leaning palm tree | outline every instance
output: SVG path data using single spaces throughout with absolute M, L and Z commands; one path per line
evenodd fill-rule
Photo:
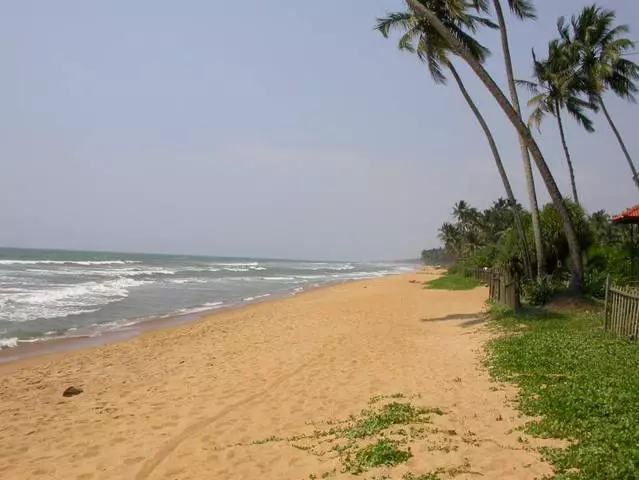
M 447 80 L 443 70 L 449 70 L 456 82 L 463 96 L 479 123 L 486 137 L 490 147 L 510 204 L 512 208 L 527 276 L 532 278 L 532 267 L 524 229 L 520 213 L 517 208 L 517 203 L 496 143 L 487 123 L 468 92 L 459 74 L 450 59 L 451 52 L 448 43 L 428 23 L 421 20 L 410 11 L 391 14 L 384 18 L 379 18 L 376 28 L 386 39 L 392 30 L 398 29 L 403 32 L 399 42 L 400 49 L 415 53 L 419 59 L 426 63 L 435 82 L 439 84 L 445 84 Z M 442 11 L 443 16 L 449 27 L 454 33 L 467 47 L 478 61 L 483 62 L 489 53 L 488 49 L 465 33 L 463 26 L 474 32 L 478 24 L 493 26 L 487 19 L 467 13 L 459 18 L 455 18 Z M 467 214 L 466 203 L 460 202 L 462 208 L 458 209 L 458 213 Z M 436 9 L 436 2 L 430 2 Z
M 440 17 L 442 9 L 456 16 L 467 9 L 469 3 L 465 0 L 436 0 L 437 8 L 433 8 L 430 3 L 423 0 L 405 0 L 412 12 L 441 35 L 442 39 L 446 40 L 451 50 L 465 61 L 475 73 L 498 103 L 520 136 L 523 137 L 551 197 L 558 213 L 561 218 L 569 247 L 572 266 L 571 290 L 576 291 L 583 291 L 583 264 L 581 248 L 567 207 L 559 189 L 539 147 L 528 128 L 494 80 L 472 53 Z
M 623 56 L 635 49 L 635 43 L 624 36 L 629 30 L 627 25 L 614 25 L 616 17 L 614 12 L 593 5 L 585 8 L 579 16 L 573 16 L 569 26 L 562 17 L 558 23 L 560 35 L 569 47 L 575 48 L 579 57 L 579 74 L 583 76 L 587 84 L 587 92 L 593 104 L 599 105 L 619 143 L 630 168 L 635 185 L 639 190 L 639 179 L 635 165 L 618 129 L 612 119 L 604 101 L 604 94 L 609 91 L 624 99 L 635 102 L 634 93 L 638 92 L 634 81 L 639 80 L 639 66 Z
M 543 252 L 543 244 L 540 223 L 538 202 L 529 151 L 524 138 L 520 135 L 519 140 L 531 212 L 533 236 L 537 260 L 537 276 L 541 277 L 545 272 L 545 256 Z M 499 27 L 502 50 L 511 101 L 513 107 L 521 119 L 522 116 L 511 57 L 507 26 L 503 9 L 500 0 L 492 0 Z M 508 5 L 513 14 L 520 20 L 534 20 L 536 16 L 534 5 L 531 0 L 507 0 Z M 475 0 L 475 7 L 483 11 L 488 11 L 488 0 Z
M 527 105 L 533 109 L 529 119 L 529 125 L 534 125 L 539 129 L 546 114 L 550 114 L 556 118 L 562 144 L 568 167 L 574 202 L 580 205 L 576 184 L 573 164 L 567 144 L 562 116 L 563 109 L 590 133 L 594 131 L 592 122 L 584 111 L 588 109 L 595 109 L 593 105 L 579 96 L 584 86 L 581 78 L 576 73 L 577 60 L 574 49 L 568 48 L 556 39 L 550 42 L 548 48 L 548 58 L 542 62 L 538 60 L 533 49 L 533 82 L 519 81 L 520 85 L 527 86 L 533 94 Z

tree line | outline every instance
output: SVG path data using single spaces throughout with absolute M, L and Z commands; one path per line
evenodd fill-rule
M 586 287 L 584 260 L 585 247 L 580 221 L 586 216 L 580 206 L 575 171 L 564 129 L 565 116 L 573 118 L 589 132 L 595 131 L 590 115 L 603 113 L 622 151 L 630 170 L 630 178 L 639 190 L 636 167 L 617 126 L 610 115 L 605 99 L 610 93 L 632 102 L 637 89 L 635 82 L 639 77 L 639 66 L 626 57 L 634 51 L 635 43 L 628 36 L 629 26 L 617 24 L 615 12 L 596 5 L 588 6 L 568 19 L 561 17 L 557 23 L 557 37 L 550 40 L 542 58 L 532 51 L 531 65 L 532 79 L 516 78 L 512 62 L 505 5 L 517 20 L 535 21 L 536 11 L 533 0 L 405 0 L 407 9 L 378 19 L 376 29 L 387 39 L 395 30 L 400 33 L 399 48 L 414 55 L 426 65 L 435 83 L 445 84 L 450 74 L 484 133 L 507 197 L 489 210 L 501 223 L 509 214 L 517 252 L 509 261 L 521 264 L 522 274 L 531 282 L 542 282 L 557 269 L 555 263 L 561 256 L 562 271 L 569 274 L 570 289 L 582 293 Z M 456 66 L 457 61 L 466 63 L 483 84 L 508 118 L 519 138 L 528 196 L 529 210 L 525 211 L 516 199 L 491 129 L 468 91 Z M 532 133 L 532 127 L 539 127 L 547 116 L 555 117 L 570 178 L 572 200 L 562 194 L 539 146 Z M 450 224 L 442 226 L 442 235 L 462 234 L 465 239 L 457 246 L 472 249 L 477 242 L 494 241 L 497 231 L 485 231 L 479 228 L 480 212 L 461 208 L 461 215 L 470 215 L 463 224 L 455 226 Z M 508 95 L 483 66 L 491 51 L 476 39 L 479 29 L 499 30 Z M 533 174 L 534 163 L 553 201 L 540 211 Z M 524 122 L 517 86 L 526 88 L 531 94 L 528 104 L 532 109 L 532 115 Z M 541 217 L 545 214 L 552 219 L 554 231 Z M 553 236 L 563 245 L 550 245 L 547 239 Z M 501 231 L 498 243 L 506 233 Z M 450 248 L 458 248 L 451 242 Z
M 460 273 L 469 273 L 478 268 L 490 267 L 505 268 L 524 276 L 523 257 L 517 231 L 513 226 L 515 213 L 506 199 L 498 199 L 488 209 L 480 210 L 461 200 L 455 204 L 452 213 L 453 221 L 444 223 L 439 230 L 439 236 L 443 244 L 442 255 L 451 260 L 454 265 L 450 270 Z M 639 274 L 639 235 L 634 225 L 614 225 L 609 214 L 604 211 L 598 211 L 589 215 L 574 201 L 567 199 L 566 203 L 577 235 L 579 245 L 585 256 L 584 290 L 593 296 L 603 297 L 606 278 L 610 276 L 616 283 L 621 285 L 634 283 Z M 569 278 L 571 274 L 569 248 L 560 216 L 552 202 L 542 207 L 539 216 L 542 235 L 543 260 L 546 270 L 541 286 L 546 289 Z M 532 241 L 532 215 L 520 205 L 516 205 L 515 210 L 522 219 L 527 240 Z M 528 286 L 537 287 L 538 282 Z

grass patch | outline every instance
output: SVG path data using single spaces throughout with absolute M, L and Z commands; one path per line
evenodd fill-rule
M 403 450 L 399 448 L 399 442 L 387 439 L 380 439 L 375 443 L 359 449 L 352 454 L 349 453 L 344 460 L 345 470 L 353 474 L 359 474 L 370 468 L 382 466 L 391 467 L 404 462 L 411 458 L 412 454 L 410 450 Z
M 394 425 L 402 425 L 427 422 L 429 419 L 424 417 L 428 410 L 417 408 L 407 403 L 394 402 L 384 405 L 380 410 L 366 410 L 362 411 L 361 416 L 355 423 L 353 427 L 348 430 L 346 434 L 347 438 L 362 438 L 375 435 Z
M 519 406 L 523 413 L 533 416 L 540 416 L 542 420 L 526 425 L 526 432 L 543 437 L 568 439 L 574 442 L 566 449 L 545 449 L 544 454 L 557 470 L 556 479 L 628 479 L 639 478 L 639 346 L 611 336 L 602 331 L 600 317 L 584 312 L 547 312 L 539 310 L 530 310 L 515 314 L 501 315 L 495 322 L 511 334 L 490 341 L 488 362 L 492 375 L 497 379 L 516 383 L 520 388 Z
M 350 415 L 347 419 L 341 420 L 332 419 L 319 423 L 307 422 L 307 425 L 316 428 L 311 432 L 302 433 L 285 438 L 272 436 L 262 439 L 228 445 L 219 449 L 253 445 L 261 445 L 273 442 L 278 442 L 319 457 L 328 456 L 341 464 L 342 471 L 357 475 L 372 468 L 384 466 L 391 467 L 406 461 L 413 456 L 409 445 L 417 441 L 424 440 L 431 434 L 439 433 L 430 424 L 432 415 L 444 415 L 445 411 L 436 407 L 427 408 L 413 405 L 407 401 L 399 403 L 397 399 L 419 398 L 418 395 L 407 396 L 400 393 L 390 395 L 378 395 L 370 399 L 368 407 L 356 415 Z M 434 443 L 432 449 L 448 453 L 457 448 L 444 441 Z M 334 471 L 321 473 L 321 478 L 332 478 Z M 319 472 L 311 474 L 314 479 L 320 479 Z M 317 428 L 321 426 L 328 428 Z
M 430 281 L 426 284 L 425 288 L 437 290 L 471 290 L 481 285 L 479 282 L 473 278 L 455 274 L 448 274 L 440 278 Z

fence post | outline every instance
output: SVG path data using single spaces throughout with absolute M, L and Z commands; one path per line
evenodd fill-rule
M 609 304 L 609 297 L 610 279 L 610 275 L 607 275 L 605 286 L 605 293 L 604 314 L 604 330 L 608 330 L 608 326 Z

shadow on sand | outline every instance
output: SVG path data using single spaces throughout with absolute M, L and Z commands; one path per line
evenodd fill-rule
M 480 313 L 475 313 L 473 314 L 452 314 L 441 317 L 433 318 L 424 318 L 420 320 L 423 322 L 435 322 L 450 321 L 454 321 L 467 320 L 461 324 L 461 326 L 465 328 L 473 326 L 480 324 L 484 322 L 489 318 L 488 315 Z

